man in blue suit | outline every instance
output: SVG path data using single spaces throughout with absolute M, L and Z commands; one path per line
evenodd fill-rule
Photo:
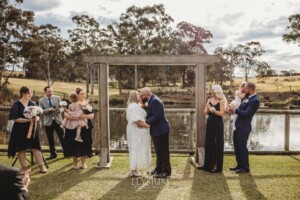
M 252 119 L 255 113 L 259 107 L 260 102 L 255 90 L 255 84 L 251 82 L 247 82 L 245 88 L 246 97 L 238 108 L 234 110 L 233 106 L 229 106 L 229 111 L 238 115 L 237 119 L 235 123 L 236 129 L 233 134 L 233 139 L 236 159 L 237 163 L 237 167 L 230 168 L 231 171 L 235 171 L 237 173 L 246 173 L 250 172 L 249 163 L 249 155 L 247 147 L 247 141 L 249 137 L 251 130 L 251 125 Z
M 170 124 L 165 115 L 164 108 L 162 101 L 155 95 L 151 92 L 150 88 L 145 87 L 140 91 L 141 98 L 144 103 L 148 102 L 148 106 L 146 107 L 147 115 L 146 119 L 146 123 L 150 125 L 150 132 L 154 146 L 156 155 L 157 156 L 156 163 L 156 167 L 151 173 L 154 177 L 159 178 L 165 178 L 171 175 L 170 155 L 169 150 L 169 138 Z

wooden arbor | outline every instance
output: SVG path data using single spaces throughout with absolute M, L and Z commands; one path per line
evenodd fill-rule
M 110 167 L 112 161 L 112 157 L 110 157 L 110 129 L 109 122 L 110 124 L 109 115 L 109 84 L 108 77 L 110 65 L 116 66 L 129 65 L 149 65 L 153 66 L 162 65 L 196 65 L 196 127 L 195 148 L 196 150 L 195 155 L 191 160 L 194 165 L 198 167 L 203 165 L 204 159 L 205 131 L 205 116 L 203 113 L 206 102 L 206 81 L 205 77 L 206 73 L 206 66 L 217 61 L 218 57 L 214 55 L 127 55 L 125 56 L 101 56 L 85 57 L 85 61 L 98 67 L 99 97 L 99 119 L 100 141 L 100 159 L 98 163 L 98 167 Z

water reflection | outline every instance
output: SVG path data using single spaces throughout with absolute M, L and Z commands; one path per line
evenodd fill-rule
M 277 114 L 266 114 L 258 113 L 253 117 L 252 130 L 248 143 L 249 150 L 262 151 L 284 151 L 284 128 L 285 116 Z M 171 123 L 172 129 L 170 133 L 170 149 L 192 149 L 194 144 L 190 142 L 192 134 L 188 134 L 192 131 L 195 132 L 195 113 L 185 112 L 187 113 L 174 113 L 167 112 L 167 117 Z M 127 149 L 126 127 L 127 123 L 124 110 L 110 111 L 111 149 Z M 290 150 L 300 150 L 300 134 L 299 129 L 300 119 L 300 115 L 292 115 L 290 122 Z M 8 115 L 8 111 L 0 111 L 0 144 L 7 144 L 8 142 L 9 135 L 6 129 Z M 232 140 L 233 136 L 230 124 L 230 116 L 226 115 L 224 118 L 225 145 L 224 146 L 225 150 L 233 150 L 233 142 Z M 45 132 L 40 127 L 40 139 L 42 145 L 48 145 Z M 60 144 L 56 137 L 56 145 Z M 95 134 L 92 135 L 96 139 Z M 94 130 L 95 133 L 98 131 Z

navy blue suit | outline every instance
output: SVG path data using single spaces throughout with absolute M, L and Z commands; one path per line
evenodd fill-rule
M 157 96 L 153 95 L 152 95 L 148 102 L 148 107 L 147 114 L 146 123 L 150 125 L 150 132 L 151 136 L 157 136 L 169 133 L 170 129 L 170 125 L 169 122 L 166 117 L 164 111 L 164 107 L 162 102 Z
M 153 142 L 157 158 L 156 163 L 156 169 L 155 169 L 158 173 L 162 173 L 164 172 L 168 174 L 169 176 L 171 173 L 170 157 L 169 148 L 169 138 L 170 124 L 165 115 L 164 108 L 162 101 L 156 96 L 152 95 L 149 100 L 148 103 L 146 122 L 146 123 L 150 125 L 150 133 L 152 137 Z
M 247 97 L 241 104 L 238 109 L 235 110 L 235 112 L 238 116 L 236 121 L 235 123 L 236 129 L 234 132 L 234 139 L 233 137 L 235 153 L 237 163 L 237 167 L 246 170 L 250 170 L 249 167 L 249 155 L 247 147 L 247 141 L 249 137 L 249 135 L 251 131 L 251 125 L 252 119 L 260 104 L 259 99 L 257 95 L 253 95 L 255 96 L 251 96 L 248 100 Z

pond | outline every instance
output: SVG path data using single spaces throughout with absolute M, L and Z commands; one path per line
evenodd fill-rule
M 284 130 L 285 116 L 282 114 L 271 114 L 257 113 L 254 117 L 252 123 L 252 131 L 248 143 L 249 151 L 284 151 Z M 195 131 L 195 125 L 194 121 L 195 117 L 195 112 L 184 112 L 176 113 L 167 111 L 166 115 L 169 120 L 172 127 L 170 134 L 170 149 L 190 149 L 193 145 L 190 141 L 191 134 L 188 134 L 192 131 Z M 126 128 L 127 123 L 124 109 L 110 110 L 110 127 L 111 133 L 110 138 L 110 142 L 111 149 L 127 149 Z M 300 133 L 299 129 L 300 119 L 300 115 L 291 115 L 290 122 L 290 150 L 300 150 Z M 233 150 L 233 142 L 232 138 L 233 136 L 230 124 L 230 117 L 227 115 L 224 116 L 224 122 L 225 150 L 228 151 Z M 8 111 L 0 111 L 0 144 L 8 144 L 9 133 L 6 131 L 6 127 L 8 115 Z M 42 128 L 42 124 L 40 124 L 40 139 L 42 145 L 48 145 L 46 135 Z M 95 128 L 93 136 L 96 139 L 97 130 Z M 56 139 L 56 145 L 59 145 L 57 138 Z

